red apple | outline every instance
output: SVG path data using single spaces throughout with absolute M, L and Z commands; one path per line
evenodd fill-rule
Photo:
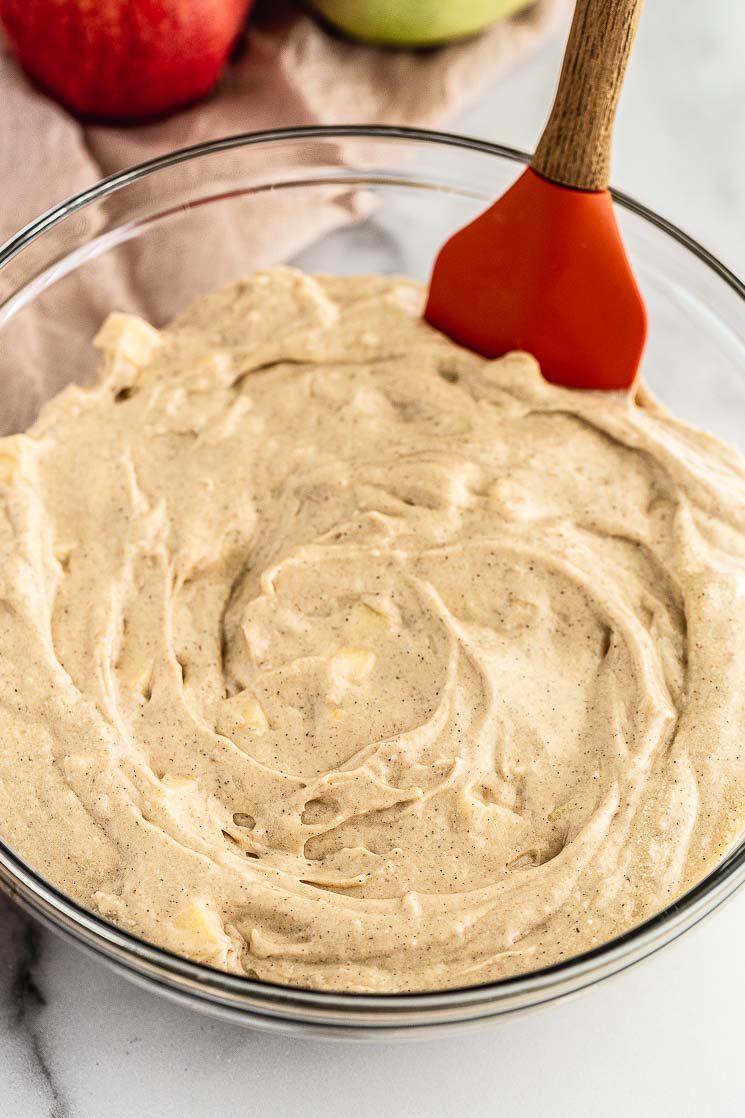
M 218 80 L 253 0 L 0 0 L 0 21 L 25 70 L 48 92 L 79 115 L 112 119 L 149 117 L 195 100 L 208 92 Z

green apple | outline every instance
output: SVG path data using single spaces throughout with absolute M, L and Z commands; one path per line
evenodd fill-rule
M 529 5 L 534 0 L 310 0 L 311 4 L 329 23 L 350 36 L 374 43 L 393 46 L 430 46 L 471 35 Z

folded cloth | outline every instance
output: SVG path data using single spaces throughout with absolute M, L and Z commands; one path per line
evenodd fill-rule
M 566 0 L 541 0 L 523 13 L 474 38 L 437 49 L 416 52 L 388 50 L 354 43 L 331 35 L 289 0 L 258 3 L 242 43 L 215 93 L 205 101 L 159 120 L 123 127 L 81 122 L 38 90 L 23 73 L 4 41 L 0 41 L 0 174 L 3 184 L 3 204 L 0 208 L 0 242 L 50 206 L 104 176 L 167 151 L 233 133 L 301 125 L 351 123 L 434 124 L 445 120 L 544 40 L 566 9 Z M 242 270 L 238 261 L 233 269 L 234 237 L 218 216 L 205 215 L 204 253 L 179 261 L 178 281 L 169 285 L 166 303 L 141 281 L 147 265 L 135 249 L 124 274 L 120 258 L 107 275 L 103 264 L 89 283 L 82 278 L 72 306 L 67 286 L 64 308 L 49 295 L 42 310 L 27 309 L 5 341 L 0 330 L 0 435 L 28 424 L 41 403 L 70 379 L 87 374 L 81 347 L 106 311 L 118 305 L 163 319 L 179 307 L 193 287 L 191 271 L 198 269 L 203 280 Z M 320 205 L 313 214 L 299 210 L 282 215 L 281 229 L 272 230 L 273 260 L 289 257 L 315 235 L 359 215 L 361 209 L 352 198 L 340 206 L 337 198 L 333 207 Z M 245 262 L 245 270 L 264 261 L 261 246 L 269 230 L 256 228 L 256 258 Z

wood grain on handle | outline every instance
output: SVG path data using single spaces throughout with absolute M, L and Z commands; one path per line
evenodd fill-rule
M 643 0 L 577 0 L 557 91 L 551 113 L 531 163 L 534 170 L 549 180 L 578 189 L 597 191 L 605 189 L 609 182 L 612 128 L 619 96 L 642 5 Z

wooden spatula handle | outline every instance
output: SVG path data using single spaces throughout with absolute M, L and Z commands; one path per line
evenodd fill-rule
M 551 113 L 531 163 L 533 169 L 549 180 L 578 189 L 595 191 L 606 189 L 609 179 L 612 129 L 619 96 L 639 18 L 643 0 L 577 0 L 557 91 Z

